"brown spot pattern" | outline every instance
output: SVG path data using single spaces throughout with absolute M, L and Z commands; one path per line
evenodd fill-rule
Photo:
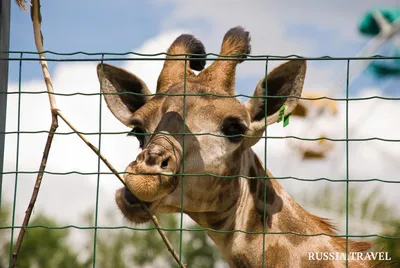
M 284 246 L 279 244 L 280 243 L 274 243 L 276 244 L 270 246 L 266 248 L 265 257 L 265 261 L 266 267 L 282 268 L 286 268 L 291 267 L 290 262 L 290 254 L 288 249 Z
M 232 261 L 234 265 L 235 268 L 252 268 L 251 264 L 249 260 L 246 255 L 242 254 L 244 255 L 233 256 L 232 259 Z

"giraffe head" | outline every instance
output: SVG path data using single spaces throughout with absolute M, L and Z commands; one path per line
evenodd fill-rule
M 145 83 L 138 77 L 120 68 L 106 64 L 99 64 L 97 69 L 102 91 L 108 107 L 115 117 L 132 130 L 129 135 L 134 136 L 139 140 L 142 151 L 126 168 L 125 180 L 127 188 L 120 189 L 116 194 L 117 204 L 125 216 L 132 221 L 138 223 L 151 220 L 138 204 L 139 198 L 153 211 L 163 213 L 179 212 L 183 206 L 184 212 L 218 212 L 221 205 L 221 193 L 224 183 L 228 183 L 229 179 L 223 179 L 210 175 L 198 174 L 239 175 L 237 169 L 241 154 L 260 139 L 247 136 L 261 136 L 266 126 L 277 121 L 280 107 L 286 103 L 285 115 L 294 109 L 301 94 L 306 70 L 306 62 L 302 60 L 292 60 L 276 68 L 258 83 L 254 92 L 254 97 L 243 103 L 234 97 L 235 71 L 236 67 L 250 52 L 250 34 L 241 27 L 231 28 L 225 35 L 222 44 L 220 55 L 229 56 L 240 55 L 234 59 L 224 60 L 220 57 L 204 70 L 206 59 L 198 54 L 206 54 L 203 44 L 193 36 L 184 34 L 178 37 L 168 49 L 168 55 L 158 79 L 156 94 L 153 98 Z M 184 56 L 173 56 L 186 53 L 193 54 L 186 62 Z M 197 76 L 192 70 L 201 71 Z M 180 202 L 183 188 L 183 204 Z M 261 98 L 266 95 L 272 98 Z M 295 96 L 279 98 L 279 96 Z M 184 178 L 178 174 L 185 174 Z

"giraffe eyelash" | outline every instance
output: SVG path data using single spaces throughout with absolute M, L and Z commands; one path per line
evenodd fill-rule
M 137 138 L 138 139 L 140 148 L 143 148 L 144 144 L 145 137 L 145 133 L 146 133 L 142 128 L 138 127 L 134 127 L 127 135 L 129 136 L 133 136 Z

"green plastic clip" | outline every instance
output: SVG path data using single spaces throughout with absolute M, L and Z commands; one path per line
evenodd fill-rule
M 289 118 L 291 114 L 291 113 L 285 116 L 286 104 L 283 104 L 280 109 L 279 111 L 279 115 L 277 121 L 278 124 L 279 122 L 283 121 L 283 127 L 286 127 L 289 123 Z
M 279 111 L 279 115 L 277 121 L 277 123 L 281 122 L 284 118 L 284 114 L 286 109 L 286 104 L 283 104 L 280 109 Z
M 284 117 L 283 126 L 284 127 L 286 127 L 289 123 L 289 118 L 291 114 L 290 112 L 288 115 Z

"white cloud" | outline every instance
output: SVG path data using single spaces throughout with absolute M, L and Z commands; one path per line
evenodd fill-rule
M 241 25 L 251 32 L 252 40 L 252 54 L 320 56 L 314 51 L 325 51 L 324 47 L 330 42 L 330 47 L 355 44 L 360 45 L 366 41 L 358 32 L 358 24 L 365 12 L 377 7 L 392 6 L 396 4 L 397 0 L 373 1 L 318 1 L 257 1 L 207 1 L 155 0 L 156 3 L 171 3 L 175 7 L 164 25 L 164 29 L 192 23 L 204 25 L 198 35 L 205 44 L 207 51 L 217 53 L 224 34 L 231 27 Z M 335 142 L 335 148 L 325 161 L 303 161 L 287 147 L 287 140 L 271 140 L 268 144 L 268 163 L 274 175 L 285 176 L 289 172 L 299 177 L 330 177 L 343 179 L 345 175 L 345 142 Z M 393 160 L 399 157 L 398 143 L 388 143 L 377 141 L 366 141 L 362 142 L 350 142 L 350 177 L 358 179 L 375 178 L 395 180 L 400 167 Z M 349 126 L 356 129 L 350 131 L 350 137 L 356 138 L 375 137 L 396 137 L 398 126 L 394 119 L 399 112 L 397 102 L 370 100 L 349 103 Z M 346 61 L 309 61 L 304 91 L 321 91 L 332 97 L 344 96 L 345 91 Z M 345 138 L 345 102 L 339 104 L 340 111 L 338 117 L 324 118 L 310 122 L 293 118 L 289 128 L 284 130 L 280 125 L 273 126 L 268 130 L 269 135 L 281 136 L 286 133 L 315 139 L 320 133 L 325 133 L 332 138 Z M 245 89 L 250 94 L 259 78 L 263 76 L 265 63 L 246 62 L 238 67 L 238 77 L 254 78 L 250 87 Z M 398 199 L 396 192 L 400 186 L 396 184 L 372 183 L 361 183 L 357 186 L 370 190 L 376 187 L 382 187 L 389 203 L 397 203 Z M 322 183 L 303 183 L 290 180 L 282 182 L 294 193 L 298 193 L 300 189 L 307 187 L 314 189 L 313 185 Z M 311 38 L 316 34 L 310 35 L 303 29 L 305 25 L 319 33 L 330 37 L 320 43 Z M 308 146 L 317 143 L 292 140 L 295 143 Z M 261 154 L 264 149 L 264 145 L 261 141 L 255 148 Z M 351 63 L 350 73 L 354 72 L 357 63 Z M 269 65 L 269 71 L 279 63 L 274 62 Z M 346 51 L 342 51 L 340 56 L 351 56 Z M 379 91 L 365 93 L 378 95 L 383 94 Z M 331 55 L 330 50 L 325 53 Z
M 287 32 L 287 27 L 295 25 L 312 25 L 315 29 L 332 34 L 332 42 L 336 42 L 335 38 L 344 39 L 351 39 L 349 41 L 358 41 L 362 39 L 357 31 L 358 24 L 365 12 L 375 8 L 389 7 L 397 4 L 397 0 L 385 0 L 378 3 L 374 0 L 362 1 L 350 1 L 342 0 L 334 2 L 328 0 L 324 0 L 317 2 L 309 0 L 299 2 L 287 0 L 283 1 L 271 1 L 251 0 L 244 2 L 239 0 L 223 1 L 196 1 L 174 0 L 153 0 L 154 3 L 169 3 L 173 5 L 174 10 L 169 16 L 165 27 L 175 26 L 177 24 L 185 22 L 187 23 L 199 19 L 203 19 L 213 32 L 222 30 L 223 31 L 235 25 L 240 24 L 252 30 L 256 30 L 258 36 L 269 36 L 269 42 L 265 43 L 266 47 L 262 50 L 263 54 L 270 47 L 274 48 L 270 54 L 274 54 L 273 51 L 280 53 L 284 52 L 287 45 L 281 43 L 281 37 L 285 37 L 288 41 L 292 38 Z M 311 47 L 308 49 L 312 49 L 312 40 L 309 41 L 305 40 Z M 299 46 L 299 44 L 291 44 L 289 45 Z M 294 53 L 291 49 L 288 53 Z M 296 37 L 301 40 L 301 36 Z
M 82 225 L 82 214 L 90 209 L 95 209 L 97 175 L 51 175 L 45 174 L 34 211 L 43 211 L 47 214 L 54 217 L 63 224 Z M 98 169 L 98 158 L 79 138 L 75 133 L 70 135 L 55 135 L 46 170 L 50 172 L 68 172 L 75 171 L 85 173 L 96 173 Z M 99 85 L 96 73 L 96 63 L 59 63 L 52 71 L 53 84 L 56 93 L 99 93 Z M 57 104 L 63 113 L 78 130 L 84 132 L 99 132 L 99 96 L 77 96 L 56 96 Z M 51 119 L 47 94 L 21 94 L 21 104 L 20 131 L 38 131 L 49 130 Z M 118 171 L 124 171 L 127 164 L 135 158 L 138 152 L 138 142 L 125 134 L 111 135 L 104 134 L 101 139 L 101 151 Z M 20 134 L 19 157 L 19 171 L 38 171 L 44 147 L 47 137 L 47 133 L 42 134 Z M 114 191 L 121 187 L 121 183 L 112 175 L 100 175 L 99 207 L 99 225 L 111 224 L 105 213 L 109 209 L 116 209 L 114 198 Z M 163 61 L 127 61 L 122 64 L 111 62 L 137 74 L 146 82 L 151 90 L 155 88 L 157 77 L 162 67 Z M 36 178 L 36 174 L 19 174 L 18 179 L 15 225 L 21 224 L 31 195 Z M 177 30 L 164 33 L 148 41 L 133 51 L 141 53 L 153 53 L 157 51 L 164 51 L 183 30 Z M 17 134 L 7 134 L 6 138 L 4 172 L 12 172 L 16 170 Z M 101 124 L 103 132 L 125 132 L 129 130 L 112 116 L 102 98 Z M 18 113 L 18 94 L 8 96 L 6 131 L 17 131 Z M 14 192 L 15 174 L 3 175 L 3 200 L 12 203 Z M 22 92 L 37 92 L 46 90 L 44 81 L 22 81 Z M 58 132 L 72 132 L 60 118 Z M 82 242 L 81 231 L 74 230 L 72 233 L 74 242 Z M 98 135 L 86 135 L 89 140 L 98 148 Z M 9 84 L 9 92 L 18 92 L 18 84 Z M 122 217 L 114 220 L 114 224 L 120 225 L 127 224 Z M 110 172 L 102 163 L 100 170 L 104 172 Z
M 398 0 L 383 0 L 378 3 L 374 0 L 360 1 L 348 1 L 344 0 L 336 1 L 323 0 L 318 2 L 310 0 L 302 1 L 293 1 L 249 0 L 244 2 L 239 0 L 219 1 L 153 0 L 156 4 L 171 4 L 173 10 L 163 23 L 165 30 L 182 25 L 193 25 L 196 29 L 196 33 L 204 43 L 208 52 L 219 53 L 220 44 L 226 31 L 232 27 L 240 25 L 250 31 L 252 38 L 252 55 L 277 55 L 282 56 L 295 54 L 308 57 L 327 56 L 355 56 L 354 47 L 348 51 L 341 49 L 352 45 L 360 48 L 366 43 L 366 39 L 358 33 L 358 24 L 365 12 L 376 7 L 389 7 L 397 4 Z M 337 90 L 345 87 L 345 61 L 326 61 L 320 62 L 310 61 L 308 65 L 308 71 L 315 73 L 306 80 L 306 88 L 333 92 L 338 95 L 344 93 Z M 243 63 L 238 69 L 238 77 L 249 77 L 254 78 L 253 86 L 264 75 L 265 63 L 259 61 Z M 269 62 L 270 70 L 279 62 Z M 340 47 L 340 52 L 332 53 L 331 49 L 335 49 Z M 320 36 L 327 36 L 322 41 Z M 311 28 L 315 32 L 310 32 Z
M 267 160 L 268 168 L 274 176 L 280 177 L 291 176 L 305 179 L 328 178 L 334 180 L 346 180 L 346 143 L 342 141 L 331 142 L 334 146 L 323 160 L 302 160 L 302 155 L 289 148 L 289 143 L 296 147 L 309 148 L 314 148 L 318 147 L 317 141 L 305 141 L 293 139 L 268 139 L 267 144 Z M 349 141 L 349 180 L 377 179 L 391 181 L 399 181 L 400 166 L 397 161 L 400 157 L 400 142 L 368 141 Z M 400 121 L 395 119 L 396 115 L 400 113 L 400 107 L 397 101 L 375 99 L 367 100 L 349 101 L 348 112 L 349 139 L 362 139 L 377 138 L 394 140 L 399 139 L 398 130 L 400 126 Z M 342 101 L 338 103 L 338 112 L 337 116 L 329 115 L 312 120 L 295 117 L 291 117 L 289 127 L 283 128 L 281 123 L 268 127 L 267 136 L 278 137 L 293 136 L 312 139 L 319 138 L 321 134 L 332 139 L 346 139 L 346 102 Z M 399 209 L 399 195 L 400 185 L 396 183 L 369 182 L 350 183 L 350 187 L 355 187 L 359 189 L 362 195 L 368 194 L 372 191 L 381 190 L 380 197 L 390 206 Z M 322 186 L 329 185 L 333 190 L 336 185 L 345 192 L 346 183 L 324 182 L 305 182 L 293 180 L 282 180 L 281 182 L 284 186 L 295 198 L 305 193 L 312 195 L 318 194 Z M 264 160 L 265 143 L 261 141 L 253 147 L 260 157 Z M 364 97 L 379 96 L 383 93 L 378 89 L 371 89 L 356 97 Z M 360 226 L 355 222 L 350 222 L 356 232 L 360 232 Z M 345 221 L 338 222 L 340 227 L 344 228 Z M 398 213 L 392 214 L 400 218 Z
M 157 61 L 130 61 L 126 62 L 124 67 L 128 70 L 140 77 L 146 83 L 150 90 L 154 93 L 155 91 L 158 76 L 161 71 L 163 65 L 163 61 Z M 176 29 L 169 30 L 162 33 L 156 38 L 151 39 L 145 42 L 138 50 L 134 50 L 135 52 L 145 54 L 153 54 L 161 52 L 166 52 L 169 47 L 176 38 L 183 33 L 191 33 L 191 31 L 186 29 L 178 29 L 174 28 Z M 165 58 L 164 54 L 153 58 Z
M 295 20 L 298 13 L 308 23 L 321 19 L 321 16 L 329 16 L 329 22 L 322 20 L 320 27 L 336 27 L 335 20 L 342 25 L 342 20 L 329 13 L 312 17 L 317 12 L 310 9 L 287 9 L 287 5 L 258 2 L 217 2 L 207 5 L 200 1 L 194 2 L 180 1 L 165 27 L 171 29 L 180 23 L 190 19 L 204 19 L 210 26 L 197 34 L 203 40 L 209 52 L 217 52 L 224 33 L 230 27 L 241 24 L 252 32 L 253 54 L 300 54 L 307 55 L 313 47 L 312 41 L 296 36 L 288 36 L 284 25 Z M 37 201 L 36 210 L 42 210 L 69 224 L 81 224 L 80 217 L 84 211 L 95 206 L 95 185 L 97 176 L 69 175 L 65 176 L 45 175 L 42 188 Z M 268 167 L 277 176 L 293 175 L 306 178 L 315 177 L 343 178 L 345 173 L 345 148 L 343 143 L 337 145 L 329 157 L 323 161 L 303 161 L 295 154 L 287 149 L 286 140 L 273 140 L 268 143 Z M 398 168 L 395 161 L 387 160 L 399 157 L 398 144 L 369 141 L 351 143 L 350 151 L 351 165 L 350 176 L 361 179 L 371 177 L 397 180 Z M 367 113 L 371 115 L 352 137 L 384 136 L 388 138 L 395 138 L 400 124 L 392 119 L 400 112 L 397 104 L 392 102 L 375 100 L 350 103 L 350 126 L 355 124 L 357 116 Z M 75 135 L 56 135 L 46 171 L 65 172 L 73 170 L 84 172 L 97 172 L 98 157 Z M 82 92 L 87 93 L 99 93 L 99 86 L 97 80 L 95 63 L 58 63 L 52 72 L 55 92 L 66 93 Z M 99 96 L 81 96 L 65 97 L 57 96 L 58 105 L 65 115 L 81 132 L 97 132 L 99 128 Z M 49 101 L 45 95 L 23 95 L 21 102 L 21 130 L 48 130 L 50 125 Z M 136 140 L 122 135 L 102 135 L 101 151 L 119 171 L 123 171 L 128 163 L 134 159 L 138 151 L 138 144 Z M 20 134 L 20 155 L 19 170 L 28 171 L 38 170 L 47 134 Z M 130 61 L 119 65 L 140 76 L 153 92 L 163 63 L 159 61 Z M 104 211 L 108 208 L 115 208 L 113 193 L 121 185 L 113 175 L 101 175 L 99 224 L 108 224 Z M 307 88 L 323 90 L 334 80 L 336 67 L 334 63 L 328 68 L 322 69 L 317 63 L 309 68 L 306 84 Z M 332 137 L 343 138 L 345 133 L 344 122 L 344 103 L 340 103 L 340 115 L 336 118 L 326 118 L 310 129 L 307 137 L 315 137 L 321 128 Z M 21 223 L 33 188 L 35 174 L 19 174 L 19 181 L 16 224 Z M 149 53 L 165 51 L 176 37 L 187 30 L 178 30 L 174 28 L 146 42 L 134 52 Z M 278 136 L 290 133 L 305 136 L 304 129 L 311 127 L 306 122 L 292 118 L 288 129 L 282 129 L 281 125 L 273 125 L 267 135 Z M 128 130 L 113 117 L 102 99 L 102 131 L 124 132 Z M 6 135 L 5 172 L 15 170 L 16 148 L 16 135 Z M 17 111 L 18 95 L 10 95 L 7 113 L 7 131 L 17 130 Z M 257 75 L 257 79 L 262 76 L 263 64 L 246 63 L 240 66 L 238 76 L 243 77 Z M 398 186 L 393 184 L 371 183 L 358 184 L 366 188 L 383 186 L 389 202 L 399 201 L 396 192 Z M 289 191 L 297 194 L 307 186 L 313 192 L 321 183 L 306 183 L 290 181 L 283 182 Z M 7 201 L 12 201 L 15 175 L 4 175 L 3 195 Z M 45 87 L 43 81 L 23 81 L 22 91 L 44 91 Z M 263 146 L 261 142 L 254 148 L 263 160 Z M 98 142 L 98 135 L 88 135 L 89 140 L 97 146 Z M 60 119 L 59 132 L 70 131 Z M 341 14 L 341 5 L 332 5 L 337 11 L 336 15 Z M 17 85 L 10 85 L 10 91 L 17 91 Z M 107 168 L 101 165 L 101 170 L 108 172 Z M 124 223 L 121 217 L 118 221 Z
M 196 34 L 204 43 L 208 52 L 218 53 L 222 39 L 227 30 L 240 24 L 250 31 L 252 39 L 252 54 L 258 55 L 263 54 L 276 55 L 299 54 L 306 54 L 306 48 L 310 41 L 291 37 L 286 35 L 282 17 L 267 8 L 268 4 L 263 1 L 246 2 L 246 4 L 242 1 L 214 1 L 207 4 L 203 2 L 187 1 L 176 1 L 175 9 L 164 24 L 165 29 L 197 20 L 204 21 L 204 26 Z M 264 62 L 253 62 L 250 68 L 240 68 L 238 73 L 242 75 L 256 74 L 258 76 L 263 74 L 264 66 Z

